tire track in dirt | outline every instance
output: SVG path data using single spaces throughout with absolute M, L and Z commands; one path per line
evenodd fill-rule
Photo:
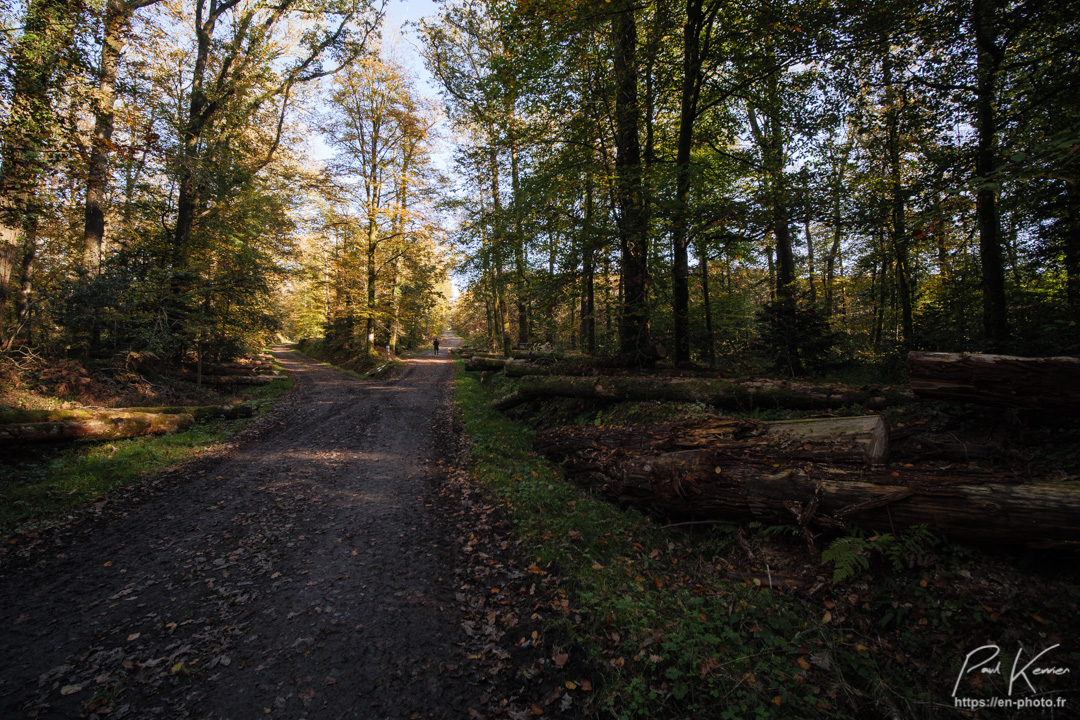
M 452 555 L 438 523 L 430 489 L 435 478 L 435 424 L 444 418 L 452 366 L 448 359 L 427 356 L 410 361 L 405 375 L 392 382 L 361 381 L 280 350 L 276 355 L 297 380 L 297 390 L 277 408 L 260 438 L 216 459 L 190 464 L 144 497 L 114 503 L 97 516 L 56 533 L 0 567 L 0 717 L 180 717 L 217 718 L 284 717 L 355 718 L 468 717 L 471 668 L 461 648 L 461 613 L 454 601 Z

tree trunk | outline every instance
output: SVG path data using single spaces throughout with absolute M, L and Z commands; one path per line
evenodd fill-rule
M 994 15 L 994 0 L 972 0 L 972 22 L 977 50 L 976 85 L 976 117 L 977 141 L 975 175 L 979 185 L 976 198 L 979 233 L 979 251 L 982 276 L 984 331 L 991 350 L 997 352 L 1003 350 L 1009 339 L 1004 273 L 1000 237 L 1000 222 L 997 205 L 996 177 L 997 129 L 996 125 L 997 79 L 1004 57 Z
M 530 344 L 530 320 L 528 310 L 529 290 L 524 245 L 525 240 L 521 220 L 521 197 L 518 154 L 516 140 L 512 136 L 510 145 L 512 208 L 514 223 L 513 249 L 515 266 L 516 304 L 518 320 L 518 344 Z
M 1080 318 L 1080 183 L 1074 181 L 1066 184 L 1067 213 L 1068 217 L 1064 230 L 1064 261 L 1066 273 L 1066 288 L 1068 305 L 1074 319 Z
M 539 431 L 534 442 L 534 449 L 548 456 L 563 459 L 573 454 L 600 449 L 658 453 L 694 449 L 722 450 L 735 454 L 750 454 L 764 462 L 765 457 L 788 460 L 811 460 L 872 465 L 886 462 L 889 451 L 889 430 L 880 415 L 841 418 L 821 418 L 774 422 L 764 422 L 742 419 L 713 419 L 702 421 L 687 421 L 646 426 L 621 426 L 609 427 L 573 426 Z
M 812 216 L 811 189 L 809 172 L 805 172 L 804 193 L 804 228 L 807 250 L 807 262 L 810 303 L 816 307 L 817 301 L 817 292 L 815 276 L 814 242 L 811 230 Z
M 795 264 L 791 241 L 788 213 L 787 190 L 784 172 L 786 157 L 782 128 L 779 117 L 779 96 L 778 79 L 774 71 L 769 77 L 765 126 L 759 123 L 757 111 L 752 104 L 748 105 L 748 116 L 752 133 L 761 151 L 764 168 L 765 200 L 770 214 L 776 253 L 776 298 L 780 300 L 794 300 Z
M 706 240 L 702 238 L 698 248 L 701 277 L 702 297 L 702 308 L 705 324 L 706 335 L 704 342 L 706 359 L 710 368 L 716 368 L 716 344 L 714 334 L 713 320 L 710 296 L 709 267 L 709 261 Z
M 502 211 L 497 150 L 492 146 L 489 159 L 491 179 L 493 240 L 493 258 L 498 301 L 496 307 L 499 324 L 499 331 L 504 354 L 509 354 L 513 344 L 512 340 L 508 305 L 506 296 L 507 288 L 503 278 L 504 267 L 503 262 L 503 246 L 505 242 L 505 225 Z
M 911 397 L 903 391 L 889 390 L 863 390 L 840 386 L 818 386 L 782 381 L 734 381 L 698 378 L 563 376 L 533 377 L 521 378 L 516 392 L 493 403 L 494 409 L 505 410 L 532 399 L 547 397 L 565 397 L 616 402 L 639 401 L 661 401 L 705 404 L 724 409 L 748 411 L 757 408 L 779 408 L 813 410 L 833 409 L 858 404 L 878 410 L 892 403 L 908 401 Z
M 216 386 L 257 386 L 268 385 L 276 380 L 285 379 L 287 375 L 202 375 L 201 380 L 202 384 Z M 194 379 L 195 373 L 188 371 L 183 371 L 180 376 L 190 379 Z
M 191 427 L 195 421 L 191 414 L 152 414 L 132 412 L 81 420 L 73 420 L 0 424 L 0 445 L 17 443 L 85 439 L 118 439 L 179 431 Z
M 1044 411 L 1080 413 L 1080 357 L 1027 358 L 1011 356 L 956 353 L 910 352 L 907 357 L 907 371 L 912 391 L 920 398 L 960 401 Z
M 903 184 L 901 165 L 902 101 L 893 81 L 891 48 L 887 38 L 883 59 L 883 70 L 887 113 L 886 122 L 891 201 L 891 215 L 890 242 L 896 263 L 896 278 L 901 310 L 903 348 L 910 349 L 914 344 L 914 334 L 911 279 L 909 268 L 909 238 L 906 227 L 907 192 Z
M 501 357 L 497 357 L 474 355 L 466 362 L 465 371 L 502 371 L 507 359 Z
M 201 369 L 202 375 L 217 376 L 254 376 L 276 374 L 277 370 L 271 365 L 266 365 L 248 366 L 236 363 L 213 364 L 203 363 Z M 193 368 L 189 365 L 184 368 L 190 370 Z
M 7 350 L 17 338 L 19 333 L 25 328 L 29 339 L 30 334 L 29 326 L 32 308 L 34 269 L 38 246 L 38 229 L 39 223 L 37 215 L 28 218 L 25 228 L 24 251 L 20 265 L 18 298 L 15 311 L 15 321 L 12 334 L 7 343 L 0 341 L 0 350 Z M 31 344 L 28 338 L 27 343 Z
M 743 449 L 709 448 L 656 453 L 595 448 L 569 454 L 562 464 L 568 478 L 619 503 L 687 518 L 751 520 L 767 525 L 795 522 L 803 526 L 836 530 L 856 525 L 878 532 L 892 532 L 913 525 L 926 525 L 931 532 L 960 539 L 1007 543 L 1074 543 L 1080 540 L 1080 487 L 1069 483 L 1009 484 L 987 482 L 992 476 L 968 471 L 924 472 L 905 470 L 902 475 L 887 468 L 841 468 L 836 466 L 776 463 L 771 454 L 746 453 Z
M 114 124 L 115 87 L 118 75 L 119 60 L 123 50 L 125 35 L 135 5 L 119 0 L 108 0 L 106 5 L 98 82 L 98 91 L 93 103 L 95 122 L 91 142 L 90 156 L 87 171 L 84 217 L 84 266 L 91 277 L 97 276 L 102 258 L 103 241 L 105 230 L 105 200 L 108 184 L 108 170 Z
M 834 311 L 834 277 L 836 260 L 839 254 L 843 227 L 842 208 L 841 204 L 842 198 L 844 172 L 851 147 L 851 143 L 846 143 L 843 147 L 843 156 L 837 161 L 831 185 L 832 195 L 832 243 L 825 262 L 824 292 L 825 296 L 825 311 L 826 317 L 831 317 Z
M 54 124 L 53 92 L 64 76 L 62 59 L 69 48 L 73 24 L 73 10 L 66 0 L 28 0 L 21 36 L 15 41 L 9 61 L 11 76 L 5 123 L 0 130 L 0 272 L 0 322 L 7 306 L 13 272 L 26 257 L 29 242 L 19 240 L 28 224 L 34 222 L 41 210 L 38 189 L 41 174 L 49 161 L 48 154 L 55 131 Z M 0 344 L 8 346 L 14 341 L 0 326 Z
M 672 219 L 673 275 L 673 301 L 675 362 L 689 362 L 691 358 L 690 349 L 688 234 L 689 201 L 691 181 L 691 153 L 693 145 L 693 127 L 696 120 L 700 85 L 701 70 L 700 35 L 704 22 L 702 10 L 703 0 L 686 0 L 686 21 L 684 26 L 683 65 L 679 128 L 676 157 L 676 188 Z
M 616 143 L 617 148 L 615 190 L 618 212 L 617 223 L 622 258 L 621 271 L 622 312 L 620 326 L 620 347 L 624 353 L 631 353 L 648 344 L 649 335 L 647 290 L 648 286 L 648 232 L 638 132 L 639 109 L 637 87 L 637 32 L 633 3 L 628 0 L 620 0 L 611 17 L 614 52 Z

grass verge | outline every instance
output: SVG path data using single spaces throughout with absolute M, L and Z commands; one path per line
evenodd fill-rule
M 210 420 L 197 423 L 188 430 L 171 434 L 107 441 L 82 441 L 61 445 L 41 445 L 22 450 L 0 462 L 0 536 L 22 531 L 31 531 L 69 517 L 72 512 L 114 491 L 132 484 L 144 475 L 187 460 L 212 446 L 228 439 L 249 425 L 253 418 L 232 420 Z M 246 389 L 241 398 L 262 410 L 291 388 L 294 381 L 284 377 L 265 386 Z
M 505 504 L 521 542 L 535 561 L 530 571 L 561 576 L 560 623 L 603 677 L 593 709 L 599 715 L 627 718 L 855 718 L 862 717 L 955 718 L 958 712 L 952 692 L 959 676 L 959 695 L 982 700 L 1021 693 L 1008 685 L 1015 658 L 1020 668 L 1041 650 L 1055 645 L 1053 666 L 1071 668 L 1071 675 L 1032 679 L 1042 696 L 1073 703 L 1080 667 L 1078 608 L 1080 593 L 1075 577 L 1052 570 L 1016 568 L 1018 558 L 989 555 L 963 546 L 931 545 L 912 537 L 858 536 L 837 545 L 831 557 L 854 567 L 846 579 L 809 556 L 795 527 L 750 528 L 749 546 L 738 527 L 728 524 L 668 526 L 639 512 L 621 509 L 564 481 L 557 469 L 531 453 L 531 430 L 490 409 L 490 401 L 505 390 L 498 375 L 482 384 L 477 374 L 461 372 L 460 360 L 455 402 L 469 439 L 471 475 Z M 960 673 L 967 654 L 984 645 L 1000 645 L 1003 661 L 999 674 Z M 969 717 L 1006 717 L 989 711 L 964 712 Z M 879 543 L 893 551 L 874 551 Z

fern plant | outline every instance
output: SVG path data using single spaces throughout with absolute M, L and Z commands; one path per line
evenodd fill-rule
M 865 538 L 854 535 L 834 539 L 821 554 L 822 565 L 832 562 L 834 566 L 833 583 L 837 583 L 869 569 L 869 552 L 870 544 Z
M 895 571 L 899 571 L 914 558 L 924 553 L 937 543 L 937 539 L 925 525 L 914 525 L 896 534 L 888 533 L 878 534 L 867 538 L 862 530 L 856 529 L 849 535 L 834 539 L 821 555 L 822 564 L 834 563 L 833 583 L 837 583 L 869 570 L 871 558 L 876 555 L 886 560 Z

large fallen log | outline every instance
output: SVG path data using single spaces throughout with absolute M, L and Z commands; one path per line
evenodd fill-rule
M 653 367 L 657 361 L 666 357 L 666 351 L 662 345 L 656 345 L 639 352 L 619 355 L 598 357 L 581 354 L 527 354 L 519 352 L 512 353 L 513 361 L 508 361 L 504 370 L 509 377 L 523 377 L 537 375 L 593 376 L 601 374 L 605 371 L 617 371 L 636 370 Z
M 1056 357 L 1034 358 L 984 354 L 917 352 L 908 353 L 906 364 L 911 390 L 920 398 L 947 400 L 1039 410 L 1073 413 L 1080 413 L 1080 357 Z
M 703 519 L 755 520 L 767 524 L 794 523 L 813 528 L 840 529 L 854 525 L 886 533 L 920 523 L 936 534 L 962 539 L 1044 545 L 1080 542 L 1080 486 L 1068 483 L 1015 484 L 995 481 L 994 475 L 965 470 L 893 470 L 889 468 L 842 468 L 836 465 L 778 462 L 773 457 L 726 447 L 662 451 L 595 447 L 549 454 L 562 462 L 566 476 L 618 503 L 658 511 L 670 516 Z M 545 441 L 541 432 L 537 440 L 539 450 Z
M 570 361 L 574 360 L 587 361 L 591 357 L 579 352 L 563 352 L 544 350 L 511 350 L 510 357 L 516 360 L 527 361 L 553 362 L 560 361 Z
M 272 364 L 246 365 L 237 363 L 209 365 L 205 363 L 202 369 L 203 376 L 256 376 L 266 374 L 272 374 L 278 372 Z M 197 374 L 199 368 L 195 365 L 186 365 L 184 369 L 189 373 Z
M 96 439 L 101 440 L 120 439 L 152 434 L 162 434 L 187 429 L 195 423 L 194 417 L 189 413 L 166 414 L 132 413 L 116 413 L 99 417 L 58 421 L 10 423 L 0 425 L 0 445 L 5 444 L 83 439 Z
M 535 376 L 521 378 L 515 392 L 492 403 L 495 409 L 505 411 L 532 399 L 547 397 L 561 397 L 613 401 L 648 401 L 657 400 L 688 403 L 698 402 L 727 410 L 749 411 L 754 409 L 775 408 L 810 410 L 828 410 L 854 405 L 877 409 L 899 402 L 907 402 L 912 398 L 907 392 L 888 388 L 860 389 L 842 386 L 819 386 L 795 382 L 758 380 L 737 382 L 717 379 L 644 376 L 608 377 Z
M 538 431 L 534 444 L 536 450 L 552 458 L 563 459 L 573 454 L 602 448 L 654 453 L 693 449 L 725 449 L 733 454 L 753 455 L 762 459 L 807 460 L 880 464 L 888 460 L 889 432 L 884 420 L 877 415 L 855 417 L 806 419 L 790 421 L 768 422 L 725 418 L 641 426 L 574 426 Z
M 505 357 L 478 355 L 474 355 L 467 360 L 465 368 L 468 371 L 501 371 L 506 361 Z
M 0 412 L 0 425 L 49 422 L 92 421 L 126 417 L 132 414 L 187 414 L 198 420 L 221 418 L 231 419 L 249 417 L 254 414 L 254 407 L 243 403 L 228 405 L 141 407 L 117 408 L 85 408 L 62 410 L 13 410 Z
M 504 367 L 504 373 L 509 377 L 517 378 L 535 375 L 547 376 L 552 375 L 573 375 L 596 374 L 595 366 L 579 363 L 538 358 L 520 359 L 516 358 L 507 360 Z M 578 368 L 590 370 L 587 372 L 575 372 Z
M 279 375 L 264 374 L 254 375 L 215 375 L 203 374 L 201 380 L 203 384 L 217 386 L 231 386 L 235 385 L 254 386 L 260 386 L 269 384 L 273 381 L 286 378 L 285 374 Z M 197 373 L 185 372 L 181 374 L 187 379 L 193 382 L 197 380 Z
M 243 403 L 236 404 L 203 406 L 179 406 L 126 408 L 130 412 L 139 412 L 177 414 L 189 413 L 197 420 L 216 419 L 216 418 L 233 419 L 252 417 L 255 411 L 253 406 Z

